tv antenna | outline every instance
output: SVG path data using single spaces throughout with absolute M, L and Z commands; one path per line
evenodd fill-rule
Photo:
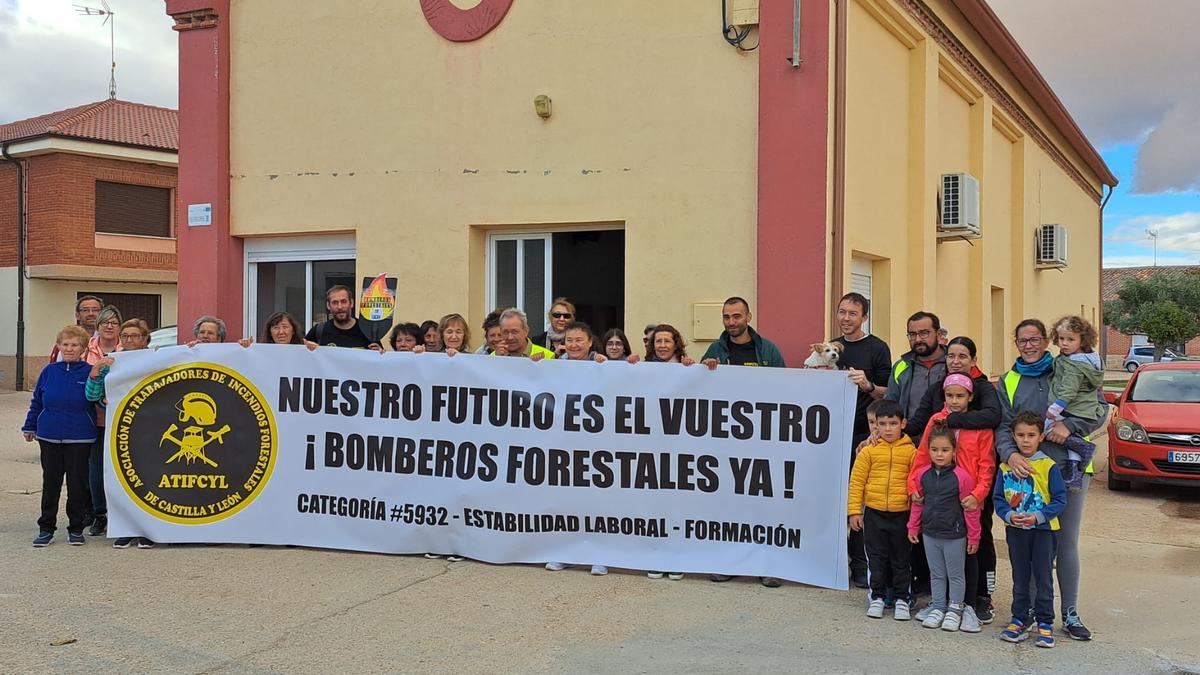
M 1157 268 L 1157 240 L 1159 233 L 1157 229 L 1147 229 L 1146 233 L 1153 243 L 1153 266 Z
M 110 25 L 110 55 L 111 67 L 110 72 L 109 95 L 110 99 L 116 99 L 115 68 L 115 13 L 109 6 L 106 0 L 100 0 L 102 8 L 98 8 L 81 5 L 73 5 L 77 13 L 84 16 L 104 16 L 102 26 L 106 24 Z

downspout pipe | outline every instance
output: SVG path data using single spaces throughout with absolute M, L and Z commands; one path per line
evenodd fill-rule
M 1103 277 L 1103 234 L 1104 210 L 1114 191 L 1114 186 L 1101 186 L 1108 188 L 1108 192 L 1103 198 L 1100 204 L 1098 219 L 1098 264 L 1101 271 L 1099 294 L 1099 300 L 1097 312 L 1099 329 L 1101 338 L 1100 353 L 1107 356 L 1108 352 L 1107 338 L 1108 334 L 1107 326 L 1104 316 Z
M 829 317 L 831 334 L 836 332 L 838 302 L 844 293 L 845 259 L 845 177 L 847 48 L 848 0 L 836 0 L 835 15 L 834 88 L 833 133 L 832 239 Z
M 22 391 L 25 385 L 25 333 L 24 308 L 26 258 L 26 244 L 25 240 L 27 220 L 26 202 L 27 178 L 25 160 L 18 160 L 9 154 L 9 143 L 5 142 L 0 149 L 0 153 L 6 161 L 13 163 L 17 172 L 16 202 L 17 206 L 17 302 L 15 364 L 15 390 Z

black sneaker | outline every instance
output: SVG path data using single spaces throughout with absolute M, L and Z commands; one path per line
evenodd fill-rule
M 54 533 L 49 531 L 40 531 L 33 541 L 33 547 L 46 547 L 52 542 Z
M 994 620 L 994 608 L 990 598 L 980 598 L 975 607 L 975 612 L 978 619 L 981 624 L 991 624 Z
M 155 542 L 150 539 L 145 537 L 142 537 L 138 539 L 137 547 L 140 549 L 151 549 L 155 547 Z
M 88 535 L 96 537 L 103 535 L 105 533 L 107 525 L 107 518 L 106 514 L 97 514 L 93 523 L 88 531 Z
M 854 586 L 858 588 L 868 588 L 869 584 L 866 572 L 852 572 L 851 577 L 851 581 Z
M 780 579 L 773 577 L 765 576 L 760 578 L 760 582 L 764 587 L 773 588 L 777 588 L 782 585 L 782 581 Z
M 68 544 L 72 546 L 80 546 L 84 545 L 85 541 L 84 536 L 82 532 L 68 532 Z
M 115 540 L 113 544 L 113 548 L 120 549 L 125 549 L 131 546 L 134 542 L 134 538 L 130 537 L 122 537 Z
M 712 573 L 709 576 L 711 582 L 725 582 L 730 580 L 734 578 L 734 576 L 730 575 Z
M 1070 607 L 1067 611 L 1063 619 L 1062 626 L 1063 631 L 1073 640 L 1082 641 L 1090 641 L 1092 638 L 1092 634 L 1081 621 L 1074 607 Z

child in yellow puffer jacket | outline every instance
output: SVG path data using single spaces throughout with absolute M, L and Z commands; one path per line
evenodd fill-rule
M 868 411 L 874 413 L 879 440 L 863 448 L 856 457 L 851 474 L 848 497 L 848 518 L 850 529 L 863 530 L 868 563 L 870 591 L 867 615 L 872 618 L 883 618 L 885 597 L 890 593 L 896 600 L 894 619 L 910 620 L 910 561 L 911 545 L 907 537 L 907 522 L 909 515 L 907 480 L 917 449 L 903 431 L 906 422 L 903 411 L 895 401 L 881 400 L 872 403 Z

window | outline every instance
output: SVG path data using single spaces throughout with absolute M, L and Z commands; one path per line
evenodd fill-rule
M 489 276 L 489 307 L 515 307 L 524 311 L 529 318 L 531 334 L 545 330 L 547 320 L 545 316 L 552 298 L 548 281 L 552 272 L 551 234 L 523 234 L 519 235 L 493 235 L 491 239 L 491 268 Z
M 101 181 L 95 181 L 95 229 L 96 233 L 159 237 L 168 238 L 172 236 L 171 227 L 172 198 L 170 189 Z
M 245 245 L 246 264 L 246 332 L 257 339 L 267 318 L 277 311 L 287 311 L 306 329 L 326 320 L 324 294 L 329 287 L 339 284 L 349 286 L 357 301 L 358 289 L 353 235 L 328 235 L 247 239 Z
M 160 327 L 161 313 L 161 296 L 154 294 L 113 293 L 90 291 L 77 291 L 77 299 L 86 295 L 95 295 L 103 299 L 105 305 L 113 305 L 118 309 L 123 320 L 127 320 L 135 318 L 144 319 L 148 324 L 151 331 Z
M 850 291 L 863 295 L 868 301 L 872 301 L 873 283 L 873 269 L 871 261 L 856 257 L 851 260 Z M 871 333 L 870 314 L 868 320 L 863 324 L 862 329 L 865 333 Z

